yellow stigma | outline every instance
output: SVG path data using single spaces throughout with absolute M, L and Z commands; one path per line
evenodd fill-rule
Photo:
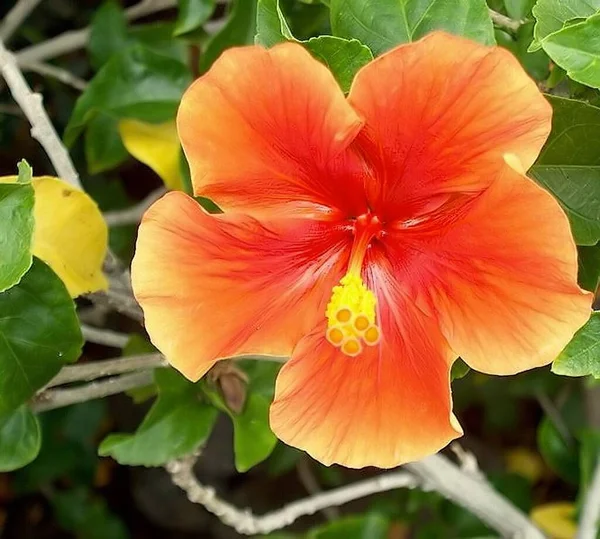
M 328 327 L 326 335 L 327 340 L 334 346 L 338 348 L 346 355 L 353 357 L 361 353 L 364 345 L 371 346 L 378 344 L 380 337 L 380 330 L 376 322 L 376 298 L 372 291 L 367 288 L 359 275 L 351 271 L 341 279 L 339 286 L 334 286 L 331 299 L 327 307 L 326 314 L 328 321 Z

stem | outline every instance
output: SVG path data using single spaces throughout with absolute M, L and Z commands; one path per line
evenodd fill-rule
M 127 344 L 129 340 L 129 335 L 106 329 L 101 329 L 86 325 L 87 324 L 81 324 L 81 328 L 83 336 L 86 341 L 115 348 L 124 348 Z
M 21 63 L 20 65 L 22 69 L 34 72 L 44 76 L 50 77 L 56 79 L 65 84 L 79 91 L 84 91 L 88 83 L 84 80 L 72 74 L 66 70 L 47 63 L 39 62 L 30 62 L 28 63 Z
M 138 224 L 146 210 L 157 200 L 166 193 L 166 189 L 163 187 L 153 191 L 145 198 L 141 201 L 127 209 L 111 211 L 104 214 L 104 219 L 109 227 L 113 227 L 132 224 Z
M 39 4 L 41 0 L 19 0 L 9 12 L 5 16 L 0 27 L 0 40 L 5 42 L 8 41 L 21 24 L 35 8 Z
M 582 512 L 579 529 L 575 539 L 596 539 L 598 534 L 600 517 L 600 457 L 597 462 L 592 481 L 587 492 Z
M 507 16 L 497 12 L 491 9 L 488 10 L 488 11 L 494 25 L 511 33 L 517 32 L 520 27 L 527 21 L 525 20 L 514 20 Z

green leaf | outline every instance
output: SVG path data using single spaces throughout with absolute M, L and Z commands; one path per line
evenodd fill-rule
M 485 0 L 331 0 L 331 25 L 334 35 L 349 39 L 356 38 L 370 48 L 376 56 L 400 44 L 415 40 L 434 30 L 439 29 L 467 37 L 486 44 L 495 44 L 493 27 Z
M 188 47 L 184 40 L 173 39 L 173 35 L 175 30 L 175 25 L 171 22 L 157 22 L 141 25 L 136 25 L 130 28 L 128 34 L 131 45 L 137 44 L 155 53 L 163 56 L 167 56 L 183 64 L 187 64 L 188 58 Z
M 201 71 L 206 71 L 224 50 L 233 46 L 253 44 L 256 26 L 257 0 L 235 0 L 231 9 L 228 20 L 224 27 L 208 42 L 201 58 L 200 65 Z
M 92 20 L 88 49 L 92 66 L 97 70 L 106 63 L 114 53 L 121 53 L 127 45 L 127 21 L 122 8 L 115 0 L 106 0 L 95 13 Z
M 600 247 L 598 244 L 593 246 L 578 246 L 578 282 L 581 287 L 587 290 L 594 292 L 596 291 L 600 282 Z
M 508 15 L 511 18 L 519 20 L 524 18 L 530 13 L 535 2 L 535 0 L 504 0 L 504 4 Z
M 579 23 L 570 25 L 546 37 L 542 43 L 544 49 L 556 64 L 566 70 L 568 76 L 572 79 L 583 84 L 596 88 L 600 88 L 600 49 L 598 39 L 600 32 L 600 12 Z
M 374 513 L 363 516 L 352 516 L 337 520 L 315 529 L 311 530 L 308 534 L 307 539 L 387 539 L 390 525 L 388 520 L 382 516 Z
M 471 368 L 459 357 L 452 366 L 451 371 L 451 380 L 460 379 L 467 375 Z
M 600 8 L 600 0 L 538 0 L 536 4 L 533 8 L 533 14 L 536 20 L 534 35 L 535 40 L 530 49 L 535 50 L 540 49 L 542 40 L 547 36 L 562 29 L 570 20 L 581 18 L 586 18 L 597 12 Z
M 198 28 L 210 18 L 216 6 L 216 0 L 179 0 L 179 12 L 174 32 L 174 36 L 179 36 L 190 32 Z
M 585 493 L 591 482 L 597 465 L 600 454 L 600 430 L 585 429 L 580 435 L 581 442 L 580 455 L 581 481 L 580 479 L 580 496 Z
M 2 226 L 0 233 L 0 244 L 2 255 L 0 262 L 0 293 L 18 283 L 31 266 L 32 262 L 32 256 L 31 251 L 33 243 L 34 219 L 33 211 L 34 205 L 34 191 L 31 183 L 1 183 L 0 188 L 0 222 Z
M 128 117 L 151 122 L 165 121 L 174 117 L 183 92 L 191 80 L 187 67 L 169 57 L 158 54 L 139 45 L 126 49 L 122 54 L 113 56 L 100 70 L 77 101 L 72 115 L 65 131 L 64 138 L 66 144 L 71 145 L 80 134 L 84 127 L 101 111 L 118 118 Z
M 288 41 L 297 41 L 293 35 L 286 21 L 279 4 L 279 0 L 258 0 L 257 7 L 256 33 L 255 40 L 255 44 L 270 47 L 278 43 Z
M 102 498 L 94 497 L 90 490 L 82 486 L 68 491 L 53 492 L 50 498 L 58 523 L 65 529 L 75 534 L 78 539 L 129 539 L 130 536 L 124 524 L 116 515 L 111 512 Z
M 17 183 L 23 184 L 25 183 L 29 183 L 32 181 L 33 173 L 33 169 L 25 159 L 18 162 L 17 167 L 18 170 Z
M 552 364 L 552 371 L 556 374 L 568 376 L 586 376 L 591 374 L 596 378 L 600 378 L 600 312 L 594 312 L 588 321 L 582 328 L 578 330 L 574 337 Z
M 308 40 L 305 44 L 306 48 L 319 60 L 329 68 L 345 93 L 349 91 L 352 82 L 357 71 L 372 60 L 373 56 L 370 49 L 355 39 L 349 40 L 331 36 L 319 36 Z
M 552 131 L 536 165 L 530 170 L 532 177 L 555 196 L 567 213 L 576 242 L 580 245 L 595 245 L 600 238 L 600 153 L 595 149 L 600 142 L 600 109 L 582 102 L 554 96 L 546 96 L 553 107 Z
M 573 484 L 577 484 L 579 477 L 579 456 L 578 449 L 573 441 L 567 442 L 561 435 L 554 424 L 548 417 L 544 417 L 538 428 L 537 435 L 537 440 L 539 451 L 547 465 L 556 473 L 565 480 Z
M 0 389 L 0 414 L 4 414 L 15 409 L 33 396 L 35 392 L 51 380 L 65 364 L 76 360 L 80 355 L 83 341 L 74 304 L 65 286 L 52 270 L 41 261 L 34 258 L 31 268 L 23 277 L 20 283 L 0 295 Z
M 28 464 L 36 458 L 40 450 L 41 444 L 41 432 L 39 423 L 37 418 L 26 405 L 24 405 L 6 416 L 0 418 L 0 472 L 7 472 L 15 470 Z
M 89 123 L 85 135 L 85 153 L 89 174 L 97 174 L 116 167 L 128 158 L 128 153 L 122 142 L 118 129 L 119 119 L 103 113 L 98 113 Z
M 100 456 L 111 456 L 121 464 L 129 465 L 160 466 L 173 459 L 182 457 L 191 453 L 206 442 L 211 432 L 217 417 L 217 409 L 201 401 L 199 387 L 188 381 L 175 371 L 167 369 L 157 369 L 155 375 L 159 395 L 157 400 L 134 434 L 111 434 L 100 444 L 99 451 Z
M 247 471 L 254 466 L 266 459 L 271 453 L 275 447 L 277 439 L 271 430 L 269 424 L 269 414 L 270 400 L 257 393 L 248 393 L 244 409 L 240 415 L 230 414 L 234 427 L 234 442 L 235 464 L 237 470 L 242 473 Z

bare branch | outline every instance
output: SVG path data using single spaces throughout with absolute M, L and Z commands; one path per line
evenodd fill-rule
M 157 200 L 166 193 L 166 188 L 162 187 L 151 192 L 148 196 L 138 203 L 126 209 L 107 212 L 103 215 L 108 226 L 112 227 L 133 224 L 138 224 L 146 210 Z
M 74 75 L 66 70 L 53 65 L 41 62 L 30 62 L 28 63 L 21 63 L 20 66 L 23 70 L 30 71 L 49 77 L 56 79 L 65 84 L 74 88 L 79 91 L 84 91 L 88 83 L 84 80 Z
M 102 329 L 93 327 L 85 324 L 81 324 L 81 328 L 83 336 L 86 341 L 116 348 L 124 348 L 129 340 L 129 335 L 121 333 L 108 329 Z
M 139 372 L 135 372 L 94 382 L 77 387 L 65 389 L 50 389 L 44 390 L 34 397 L 31 404 L 32 410 L 39 412 L 63 407 L 74 404 L 102 398 L 129 390 L 134 388 L 147 386 L 153 382 L 153 374 L 151 370 Z
M 299 479 L 302 484 L 309 494 L 314 495 L 320 494 L 322 490 L 311 467 L 311 459 L 306 455 L 302 455 L 296 466 Z M 327 507 L 320 510 L 328 520 L 335 520 L 341 516 L 337 507 Z
M 167 366 L 167 362 L 160 353 L 139 355 L 123 357 L 63 367 L 59 374 L 47 385 L 45 389 L 73 382 L 89 381 L 134 371 L 151 370 L 155 368 Z
M 4 42 L 8 41 L 13 34 L 40 2 L 42 0 L 19 0 L 9 12 L 5 16 L 0 27 L 0 40 Z
M 373 494 L 406 487 L 413 488 L 419 483 L 413 475 L 405 471 L 396 471 L 383 474 L 377 477 L 316 495 L 287 505 L 280 509 L 258 517 L 248 510 L 242 510 L 218 498 L 213 488 L 201 484 L 194 475 L 193 468 L 197 456 L 187 458 L 171 462 L 166 467 L 174 483 L 184 490 L 191 502 L 203 505 L 209 512 L 214 514 L 224 523 L 235 529 L 238 533 L 248 535 L 266 534 L 290 525 L 299 518 L 327 508 L 340 506 L 344 504 Z
M 90 27 L 78 30 L 66 32 L 56 37 L 23 49 L 16 54 L 17 61 L 21 64 L 29 65 L 33 62 L 38 62 L 47 60 L 83 48 L 89 39 L 90 31 Z M 125 11 L 126 16 L 130 20 L 135 20 L 159 11 L 175 7 L 177 4 L 177 0 L 143 0 Z
M 595 539 L 598 535 L 600 520 L 600 458 L 598 458 L 592 481 L 587 492 L 582 512 L 579 529 L 575 539 Z
M 58 175 L 66 182 L 77 188 L 82 188 L 79 178 L 66 149 L 57 134 L 42 104 L 42 95 L 33 92 L 27 83 L 17 65 L 14 55 L 7 51 L 0 39 L 0 71 L 7 83 L 13 97 L 22 110 L 32 126 L 31 135 L 42 145 Z
M 502 29 L 507 30 L 512 33 L 515 33 L 527 20 L 514 20 L 507 16 L 497 12 L 491 9 L 488 10 L 488 11 L 494 25 Z

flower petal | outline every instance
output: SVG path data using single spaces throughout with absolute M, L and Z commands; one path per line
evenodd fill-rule
M 396 240 L 406 246 L 414 242 L 416 254 L 412 264 L 419 269 L 413 284 L 421 290 L 420 306 L 427 312 L 438 313 L 443 332 L 453 350 L 475 369 L 492 374 L 507 375 L 550 363 L 589 317 L 593 295 L 580 289 L 577 284 L 577 253 L 566 216 L 552 196 L 529 179 L 504 164 L 501 169 L 489 174 L 494 178 L 491 188 L 474 198 L 454 220 L 434 234 L 424 222 L 421 230 L 399 232 Z
M 416 42 L 400 46 L 372 62 L 358 72 L 350 92 L 349 101 L 367 123 L 355 141 L 372 162 L 380 182 L 378 191 L 370 195 L 378 201 L 378 212 L 383 219 L 403 211 L 415 217 L 414 204 L 438 194 L 458 191 L 477 192 L 490 183 L 480 170 L 482 162 L 501 160 L 504 153 L 515 153 L 526 170 L 534 162 L 551 129 L 551 107 L 514 57 L 505 49 L 484 46 L 463 38 L 440 32 L 435 32 Z
M 320 328 L 302 340 L 278 375 L 275 398 L 270 413 L 271 426 L 276 435 L 286 443 L 304 450 L 325 465 L 336 463 L 353 468 L 372 466 L 389 468 L 433 454 L 463 433 L 451 410 L 449 370 L 452 362 L 448 354 L 448 348 L 435 322 L 416 309 L 411 301 L 400 292 L 389 268 L 373 268 L 368 280 L 378 296 L 382 337 L 379 345 L 365 348 L 357 357 L 347 357 L 325 340 L 325 327 Z
M 362 125 L 362 121 L 347 103 L 331 72 L 298 44 L 285 43 L 266 50 L 257 46 L 229 49 L 217 60 L 209 72 L 196 81 L 184 95 L 177 117 L 179 134 L 190 164 L 195 193 L 212 199 L 224 209 L 238 209 L 256 214 L 275 211 L 321 213 L 325 206 L 353 212 L 356 204 L 364 207 L 364 196 L 361 189 L 352 189 L 352 184 L 362 185 L 363 178 L 362 163 L 357 157 L 345 151 Z
M 243 354 L 289 355 L 297 341 L 322 318 L 332 287 L 343 273 L 351 240 L 349 233 L 328 223 L 286 219 L 263 223 L 245 215 L 209 215 L 191 198 L 181 192 L 171 192 L 148 209 L 141 224 L 132 269 L 134 293 L 144 311 L 146 327 L 153 342 L 165 355 L 168 361 L 190 379 L 197 380 L 220 358 Z

